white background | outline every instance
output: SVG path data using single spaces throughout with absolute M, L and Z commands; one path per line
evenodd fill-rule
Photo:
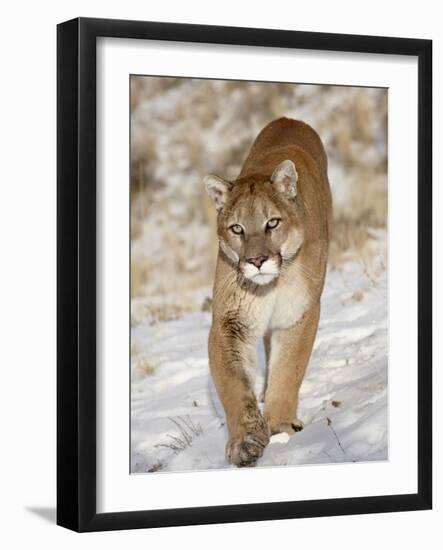
M 98 471 L 97 508 L 99 512 L 283 501 L 293 500 L 295 487 L 298 500 L 408 493 L 417 492 L 416 433 L 417 416 L 416 401 L 417 312 L 416 308 L 417 266 L 417 209 L 416 186 L 417 160 L 417 63 L 414 57 L 346 54 L 335 55 L 328 52 L 294 52 L 256 48 L 230 48 L 206 45 L 204 49 L 198 46 L 133 40 L 101 39 L 98 46 L 98 161 L 99 249 L 102 253 L 98 276 L 100 292 L 98 318 L 100 324 L 98 378 L 98 438 L 100 442 L 97 464 Z M 128 105 L 129 101 L 128 74 L 185 75 L 253 80 L 279 80 L 383 86 L 389 88 L 389 174 L 389 253 L 388 272 L 391 283 L 389 289 L 389 460 L 357 465 L 313 465 L 300 468 L 258 468 L 246 470 L 177 473 L 168 476 L 161 472 L 140 476 L 128 475 L 128 448 L 121 443 L 129 440 L 128 405 L 128 372 L 120 366 L 128 364 L 129 288 L 129 199 L 127 186 L 120 184 L 128 179 L 129 149 Z M 409 263 L 411 268 L 405 273 L 403 267 Z
M 221 3 L 169 0 L 157 4 L 127 0 L 123 2 L 78 0 L 58 4 L 46 2 L 8 4 L 2 13 L 2 83 L 0 89 L 2 152 L 0 165 L 1 175 L 0 226 L 2 261 L 0 277 L 1 344 L 0 348 L 1 382 L 1 436 L 0 481 L 1 521 L 0 542 L 8 548 L 22 548 L 29 544 L 51 548 L 95 548 L 98 543 L 121 549 L 122 545 L 198 548 L 237 547 L 246 543 L 255 548 L 265 548 L 280 540 L 295 547 L 357 549 L 401 547 L 407 549 L 425 545 L 437 549 L 441 543 L 441 508 L 442 486 L 438 469 L 435 473 L 435 511 L 394 514 L 177 528 L 146 531 L 77 535 L 54 526 L 55 486 L 55 125 L 55 26 L 57 22 L 80 15 L 87 16 L 264 27 L 317 31 L 406 36 L 434 39 L 434 151 L 442 151 L 443 39 L 437 2 L 432 1 L 393 3 L 376 0 L 363 4 L 347 1 L 319 1 L 298 5 L 293 2 L 251 3 L 225 0 Z M 435 403 L 435 464 L 442 461 L 441 405 Z M 440 291 L 435 289 L 435 334 L 441 333 L 440 321 L 443 305 Z M 438 213 L 443 206 L 441 186 L 435 185 L 434 212 Z M 434 181 L 441 182 L 443 175 L 442 159 L 435 158 Z M 435 280 L 441 277 L 442 259 L 435 244 Z M 441 358 L 441 343 L 436 341 L 434 362 L 436 371 Z M 435 215 L 436 242 L 442 230 L 441 215 Z M 441 374 L 436 372 L 434 381 L 436 395 L 441 394 Z

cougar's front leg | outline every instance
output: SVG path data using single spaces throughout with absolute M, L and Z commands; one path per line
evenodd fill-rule
M 270 371 L 265 403 L 265 417 L 268 422 L 270 433 L 286 432 L 291 434 L 302 429 L 304 424 L 297 418 L 297 411 L 299 391 L 311 353 L 317 330 L 320 310 L 320 304 L 315 304 L 305 315 L 301 321 L 290 328 L 282 330 L 274 330 L 272 334 L 271 347 Z
M 224 408 L 229 434 L 229 438 L 226 449 L 227 459 L 233 464 L 240 466 L 254 465 L 261 456 L 265 447 L 269 441 L 269 436 L 267 424 L 259 410 L 254 392 L 252 372 L 255 367 L 255 349 L 249 339 L 247 327 L 237 320 L 227 318 L 213 321 L 209 339 L 209 362 L 212 376 L 219 396 Z

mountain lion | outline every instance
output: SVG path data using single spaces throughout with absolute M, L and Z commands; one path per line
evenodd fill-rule
M 330 235 L 331 197 L 327 173 L 327 157 L 320 138 L 311 127 L 300 121 L 282 118 L 269 123 L 258 135 L 236 181 L 228 181 L 213 175 L 205 176 L 205 186 L 218 211 L 217 226 L 219 249 L 213 293 L 213 319 L 209 339 L 209 361 L 212 377 L 225 411 L 229 436 L 226 451 L 228 461 L 237 466 L 254 465 L 268 443 L 270 435 L 281 432 L 293 433 L 302 429 L 303 424 L 297 417 L 298 395 L 312 349 L 317 330 L 320 310 L 320 298 L 324 284 Z M 257 342 L 260 337 L 264 338 L 267 365 L 264 394 L 264 411 L 262 415 L 254 391 L 254 376 Z

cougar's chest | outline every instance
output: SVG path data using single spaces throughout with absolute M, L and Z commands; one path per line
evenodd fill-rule
M 296 324 L 303 316 L 309 306 L 309 296 L 306 286 L 302 283 L 298 282 L 295 284 L 282 286 L 277 288 L 270 294 L 255 303 L 253 308 L 254 325 L 259 336 L 264 335 L 267 331 L 277 329 L 286 329 Z
M 309 306 L 309 295 L 305 285 L 299 283 L 290 287 L 277 289 L 275 299 L 274 306 L 269 321 L 269 330 L 280 329 L 286 329 L 298 323 L 302 318 Z

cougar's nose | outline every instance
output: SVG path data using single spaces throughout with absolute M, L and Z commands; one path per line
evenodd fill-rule
M 262 255 L 252 258 L 247 258 L 246 260 L 247 262 L 252 264 L 258 268 L 259 270 L 262 265 L 268 258 L 268 256 Z

